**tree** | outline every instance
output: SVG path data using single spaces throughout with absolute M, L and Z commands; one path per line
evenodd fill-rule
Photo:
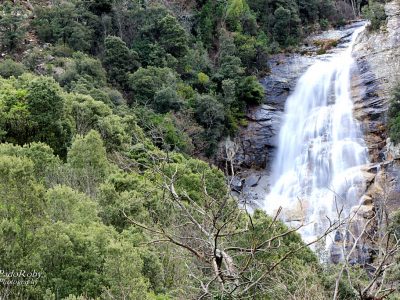
M 112 7 L 115 1 L 113 0 L 91 0 L 87 1 L 84 1 L 85 5 L 87 5 L 88 9 L 97 15 L 100 15 L 109 13 L 112 11 Z
M 12 52 L 21 47 L 21 43 L 26 33 L 26 16 L 21 6 L 17 4 L 13 4 L 6 2 L 0 9 L 0 27 L 1 49 L 4 51 L 8 51 Z
M 96 222 L 86 223 L 65 223 L 59 220 L 58 222 L 44 226 L 38 231 L 37 236 L 40 242 L 36 251 L 41 264 L 41 269 L 46 276 L 40 281 L 40 286 L 44 291 L 48 289 L 55 293 L 62 299 L 71 295 L 86 295 L 87 297 L 94 298 L 100 296 L 103 288 L 107 283 L 104 277 L 103 273 L 107 247 L 112 243 L 116 234 L 113 229 Z
M 128 87 L 128 73 L 135 71 L 139 67 L 139 63 L 137 60 L 138 57 L 136 52 L 129 50 L 124 41 L 123 41 L 118 37 L 112 36 L 108 36 L 105 41 L 105 51 L 103 61 L 103 63 L 107 71 L 108 77 L 110 82 L 118 84 L 124 88 Z
M 290 34 L 291 12 L 290 10 L 286 9 L 281 6 L 281 7 L 277 8 L 274 13 L 275 21 L 276 19 L 273 29 L 274 37 L 281 45 L 285 45 Z
M 306 22 L 311 22 L 309 23 L 315 22 L 318 18 L 319 8 L 318 6 L 321 1 L 317 0 L 300 0 L 299 3 L 299 12 L 300 18 Z
M 70 141 L 70 136 L 71 132 L 69 123 L 66 121 L 64 111 L 65 100 L 59 86 L 52 78 L 44 77 L 38 77 L 28 84 L 28 93 L 26 97 L 26 101 L 30 119 L 34 125 L 34 131 L 32 137 L 31 136 L 32 141 L 41 141 L 46 143 L 53 148 L 57 154 L 65 155 L 66 149 Z
M 105 269 L 105 276 L 108 282 L 108 285 L 104 292 L 103 297 L 106 299 L 139 299 L 148 300 L 149 298 L 146 291 L 148 290 L 149 284 L 145 277 L 141 273 L 144 266 L 143 262 L 138 251 L 126 242 L 115 243 L 108 248 L 108 255 L 104 265 Z
M 106 151 L 103 145 L 103 142 L 99 133 L 92 129 L 86 136 L 76 136 L 67 155 L 67 162 L 73 172 L 74 178 L 73 184 L 77 186 L 82 191 L 91 196 L 96 195 L 98 185 L 105 179 L 110 170 L 110 166 L 107 160 Z
M 0 63 L 0 76 L 7 78 L 12 77 L 10 76 L 18 77 L 24 73 L 25 72 L 25 68 L 23 64 L 16 62 L 10 59 L 6 59 Z
M 106 72 L 103 68 L 100 60 L 91 57 L 87 55 L 80 52 L 75 52 L 72 57 L 64 60 L 62 60 L 65 66 L 65 71 L 59 75 L 54 76 L 56 80 L 60 83 L 60 85 L 70 91 L 74 89 L 81 82 L 86 82 L 94 88 L 103 88 L 106 84 Z
M 175 246 L 176 251 L 184 251 L 196 261 L 194 267 L 188 267 L 189 276 L 198 281 L 195 298 L 215 297 L 265 299 L 286 299 L 275 295 L 285 296 L 299 287 L 292 281 L 310 268 L 318 269 L 318 259 L 295 231 L 304 225 L 294 228 L 288 228 L 277 220 L 279 213 L 273 219 L 257 209 L 253 214 L 248 214 L 245 209 L 239 209 L 236 202 L 230 197 L 221 172 L 213 167 L 209 168 L 206 163 L 195 160 L 185 160 L 178 163 L 163 163 L 152 168 L 153 179 L 164 190 L 162 202 L 169 211 L 166 217 L 154 224 L 137 220 L 134 214 L 124 213 L 126 220 L 136 228 L 149 233 L 154 243 L 168 243 Z M 308 277 L 314 286 L 314 294 L 321 295 L 322 283 L 317 273 L 309 273 Z M 334 222 L 327 230 L 326 235 L 341 226 L 341 222 Z M 275 278 L 282 281 L 278 286 Z M 319 241 L 322 237 L 310 243 Z
M 72 49 L 80 51 L 88 51 L 91 49 L 94 42 L 93 37 L 95 30 L 91 25 L 93 17 L 88 11 L 79 11 L 79 8 L 75 4 L 68 2 L 62 2 L 61 4 L 48 7 L 36 7 L 36 15 L 37 15 L 33 24 L 40 39 L 46 42 L 55 43 L 60 43 L 69 45 Z
M 231 31 L 236 31 L 241 32 L 244 28 L 246 32 L 253 33 L 256 31 L 257 24 L 255 19 L 252 15 L 250 11 L 249 5 L 248 5 L 246 0 L 230 0 L 227 5 L 226 14 L 226 19 L 228 27 Z
M 183 27 L 179 23 L 176 18 L 170 15 L 167 15 L 162 19 L 158 22 L 157 27 L 159 38 L 159 42 L 162 47 L 166 50 L 166 52 L 176 57 L 181 57 L 185 55 L 187 51 L 188 45 L 188 41 L 186 33 Z
M 76 133 L 80 135 L 85 135 L 92 129 L 98 129 L 98 123 L 101 118 L 108 116 L 112 114 L 112 110 L 104 103 L 99 101 L 95 101 L 92 97 L 84 95 L 76 94 L 67 96 L 67 112 L 68 116 L 72 117 L 75 125 Z
M 52 78 L 44 77 L 38 77 L 24 73 L 18 80 L 10 79 L 3 82 L 5 83 L 0 89 L 0 101 L 3 105 L 0 111 L 3 115 L 2 124 L 3 122 L 2 130 L 4 130 L 4 140 L 22 145 L 31 142 L 44 142 L 51 146 L 57 154 L 65 155 L 66 149 L 70 141 L 71 129 L 70 125 L 65 117 L 64 110 L 64 96 L 58 84 Z
M 46 198 L 46 204 L 48 216 L 52 223 L 61 222 L 68 224 L 70 223 L 81 224 L 89 224 L 94 221 L 98 220 L 98 208 L 96 203 L 86 195 L 78 192 L 69 187 L 59 185 L 51 189 L 47 190 L 45 198 Z
M 383 25 L 387 18 L 384 7 L 384 5 L 375 1 L 369 1 L 368 5 L 363 7 L 362 12 L 365 17 L 370 21 L 370 28 L 373 30 L 377 30 Z
M 234 40 L 230 33 L 226 31 L 222 31 L 220 39 L 221 49 L 219 55 L 219 64 L 220 66 L 218 72 L 222 77 L 226 79 L 231 78 L 236 78 L 244 74 L 244 69 L 241 62 L 240 58 L 235 55 L 237 50 L 235 45 Z
M 209 143 L 208 154 L 211 155 L 215 149 L 217 145 L 218 140 L 222 133 L 224 127 L 223 124 L 225 117 L 225 111 L 223 106 L 216 98 L 211 95 L 199 95 L 196 100 L 195 109 L 195 115 L 197 122 L 205 127 L 205 131 L 204 133 L 206 141 Z
M 160 113 L 166 113 L 172 110 L 173 111 L 178 111 L 184 104 L 183 100 L 181 98 L 178 94 L 176 90 L 171 87 L 167 87 L 155 93 L 154 98 L 154 102 L 153 106 L 155 110 L 156 111 Z
M 264 98 L 264 93 L 265 95 L 264 89 L 255 76 L 249 76 L 244 78 L 239 84 L 238 91 L 238 96 L 240 100 L 244 101 L 249 104 L 261 104 Z
M 43 186 L 37 183 L 34 177 L 34 171 L 33 162 L 25 157 L 19 157 L 4 155 L 0 155 L 0 250 L 2 254 L 0 258 L 0 262 L 4 270 L 24 269 L 31 270 L 35 269 L 39 271 L 40 267 L 36 258 L 32 255 L 36 250 L 36 233 L 46 220 L 44 196 L 44 190 Z M 16 286 L 12 289 L 2 286 L 0 293 L 1 296 L 10 299 L 19 297 L 30 298 L 37 295 L 35 287 L 29 291 L 23 287 Z
M 134 94 L 134 98 L 138 103 L 155 107 L 154 102 L 154 98 L 157 92 L 167 87 L 175 87 L 178 81 L 179 81 L 175 72 L 168 68 L 159 68 L 150 66 L 146 68 L 140 68 L 134 73 L 129 76 L 129 80 L 130 86 Z
M 26 144 L 22 147 L 17 145 L 6 143 L 0 144 L 0 155 L 11 156 L 15 156 L 21 158 L 27 158 L 33 162 L 33 173 L 35 178 L 37 182 L 48 185 L 54 180 L 54 172 L 61 164 L 61 160 L 54 155 L 54 151 L 47 145 L 43 143 L 35 143 Z

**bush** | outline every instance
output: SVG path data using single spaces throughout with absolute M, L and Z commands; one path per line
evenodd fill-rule
M 248 104 L 261 104 L 264 98 L 264 90 L 262 86 L 257 80 L 258 79 L 254 76 L 249 76 L 239 83 L 238 91 L 239 99 L 246 102 Z
M 128 77 L 128 73 L 134 71 L 139 67 L 139 63 L 137 60 L 138 56 L 137 53 L 131 50 L 126 46 L 125 42 L 118 37 L 112 36 L 108 36 L 105 41 L 105 50 L 103 62 L 104 66 L 107 71 L 109 80 L 111 83 L 118 84 L 123 87 L 127 87 Z
M 394 89 L 392 93 L 392 96 L 390 105 L 388 113 L 389 120 L 388 125 L 389 123 L 389 135 L 393 142 L 396 144 L 400 142 L 400 84 L 398 84 Z
M 148 67 L 146 68 L 140 68 L 134 73 L 129 76 L 129 81 L 130 87 L 134 94 L 134 99 L 141 104 L 150 104 L 154 107 L 154 98 L 157 92 L 168 86 L 175 86 L 178 81 L 176 73 L 172 69 L 166 68 Z
M 329 21 L 326 19 L 321 19 L 319 23 L 322 30 L 327 30 L 329 27 Z
M 24 23 L 26 18 L 22 8 L 18 3 L 11 4 L 10 1 L 2 1 L 0 8 L 0 37 L 1 41 L 0 45 L 0 49 L 8 51 L 14 51 L 20 48 L 23 39 L 26 33 L 26 27 Z
M 371 0 L 368 6 L 363 7 L 362 12 L 365 17 L 370 21 L 370 29 L 373 30 L 378 30 L 385 22 L 387 17 L 385 12 L 384 5 L 380 3 Z
M 25 70 L 24 66 L 20 63 L 14 61 L 10 59 L 7 59 L 0 63 L 0 76 L 7 78 L 12 77 L 10 76 L 18 77 L 24 73 L 26 71 Z

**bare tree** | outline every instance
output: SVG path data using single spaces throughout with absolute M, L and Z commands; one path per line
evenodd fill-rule
M 200 204 L 196 201 L 185 191 L 177 191 L 176 183 L 179 177 L 178 169 L 166 172 L 162 163 L 154 168 L 154 173 L 161 178 L 159 187 L 164 193 L 163 202 L 175 212 L 177 212 L 174 224 L 165 225 L 161 223 L 151 227 L 136 220 L 124 211 L 122 213 L 130 223 L 148 232 L 153 238 L 151 243 L 170 243 L 185 251 L 195 258 L 202 271 L 202 276 L 192 272 L 192 276 L 199 284 L 199 290 L 198 299 L 208 299 L 216 295 L 238 299 L 244 299 L 267 292 L 273 274 L 283 262 L 313 244 L 318 242 L 340 227 L 344 223 L 329 220 L 329 225 L 325 232 L 318 238 L 306 244 L 299 243 L 298 247 L 283 251 L 283 240 L 308 224 L 301 223 L 295 228 L 284 227 L 278 220 L 282 209 L 279 209 L 274 217 L 260 227 L 254 223 L 254 216 L 247 211 L 245 207 L 239 208 L 227 189 L 225 197 L 215 198 L 209 194 L 204 176 L 202 184 L 202 198 L 204 202 Z M 258 259 L 259 255 L 276 253 L 276 260 L 264 262 Z
M 382 172 L 380 178 L 376 180 L 375 184 L 380 186 L 381 191 L 376 197 L 374 204 L 373 214 L 369 216 L 363 225 L 361 231 L 356 233 L 346 228 L 352 242 L 352 247 L 347 252 L 337 277 L 333 299 L 338 299 L 339 284 L 345 270 L 346 271 L 348 283 L 358 295 L 361 300 L 379 300 L 388 298 L 392 293 L 396 291 L 396 284 L 388 278 L 390 273 L 395 267 L 395 258 L 400 249 L 400 241 L 394 230 L 390 226 L 390 220 L 388 211 L 390 195 L 393 188 L 393 183 L 386 173 Z M 367 254 L 372 257 L 372 262 L 359 262 L 368 276 L 368 280 L 364 281 L 359 278 L 352 278 L 350 259 L 358 247 L 368 242 L 371 246 L 371 253 Z M 343 251 L 347 250 L 349 240 L 343 240 Z M 352 217 L 353 219 L 361 206 L 361 204 Z

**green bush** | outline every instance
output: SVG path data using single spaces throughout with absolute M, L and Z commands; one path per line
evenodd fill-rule
M 10 1 L 2 1 L 0 8 L 0 49 L 11 52 L 21 48 L 21 45 L 27 29 L 25 24 L 26 18 L 23 8 L 20 4 L 14 2 L 14 4 Z
M 66 44 L 73 49 L 79 51 L 89 51 L 94 43 L 94 36 L 95 28 L 91 27 L 93 16 L 89 11 L 84 12 L 80 11 L 79 6 L 70 2 L 64 2 L 54 6 L 37 6 L 35 11 L 36 13 L 36 17 L 33 23 L 35 29 L 40 39 L 45 42 Z
M 371 0 L 370 2 L 369 0 L 369 5 L 363 7 L 362 12 L 365 17 L 370 21 L 370 28 L 373 30 L 378 30 L 385 22 L 387 17 L 385 12 L 384 5 L 375 1 Z
M 134 100 L 141 104 L 150 105 L 155 108 L 154 98 L 157 92 L 169 86 L 171 87 L 175 87 L 179 80 L 176 73 L 172 69 L 166 68 L 149 67 L 145 68 L 140 68 L 134 73 L 129 76 L 129 83 L 134 95 Z
M 107 71 L 108 78 L 111 83 L 117 84 L 123 87 L 127 87 L 128 83 L 128 73 L 136 70 L 139 66 L 138 57 L 137 53 L 129 49 L 126 44 L 121 38 L 113 36 L 108 36 L 105 41 L 105 51 L 103 61 L 104 66 Z
M 23 64 L 16 62 L 10 59 L 7 59 L 2 62 L 0 62 L 0 76 L 5 77 L 3 78 L 8 78 L 12 76 L 17 77 L 21 75 L 25 72 L 25 68 Z
M 260 84 L 255 76 L 250 76 L 245 78 L 239 83 L 238 90 L 238 95 L 240 100 L 244 101 L 249 104 L 261 104 L 264 98 L 264 94 L 265 94 L 264 90 L 261 84 Z
M 398 84 L 394 89 L 392 93 L 392 96 L 389 108 L 388 114 L 389 122 L 388 120 L 389 128 L 389 135 L 393 142 L 396 144 L 400 142 L 400 84 Z

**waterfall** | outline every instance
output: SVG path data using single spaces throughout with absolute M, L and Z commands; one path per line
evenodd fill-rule
M 299 80 L 293 94 L 287 99 L 282 127 L 279 134 L 279 141 L 276 159 L 272 167 L 272 181 L 271 190 L 264 201 L 264 208 L 269 214 L 274 215 L 279 207 L 283 207 L 280 218 L 292 225 L 301 222 L 309 225 L 302 228 L 300 232 L 305 241 L 311 241 L 326 230 L 329 223 L 327 217 L 331 220 L 336 220 L 340 208 L 345 213 L 349 213 L 352 206 L 357 205 L 366 188 L 360 167 L 368 163 L 368 154 L 359 124 L 353 117 L 353 105 L 351 97 L 351 74 L 355 64 L 352 54 L 353 46 L 357 37 L 364 29 L 363 27 L 355 30 L 352 36 L 352 40 L 347 48 L 325 60 L 321 60 L 312 65 Z

